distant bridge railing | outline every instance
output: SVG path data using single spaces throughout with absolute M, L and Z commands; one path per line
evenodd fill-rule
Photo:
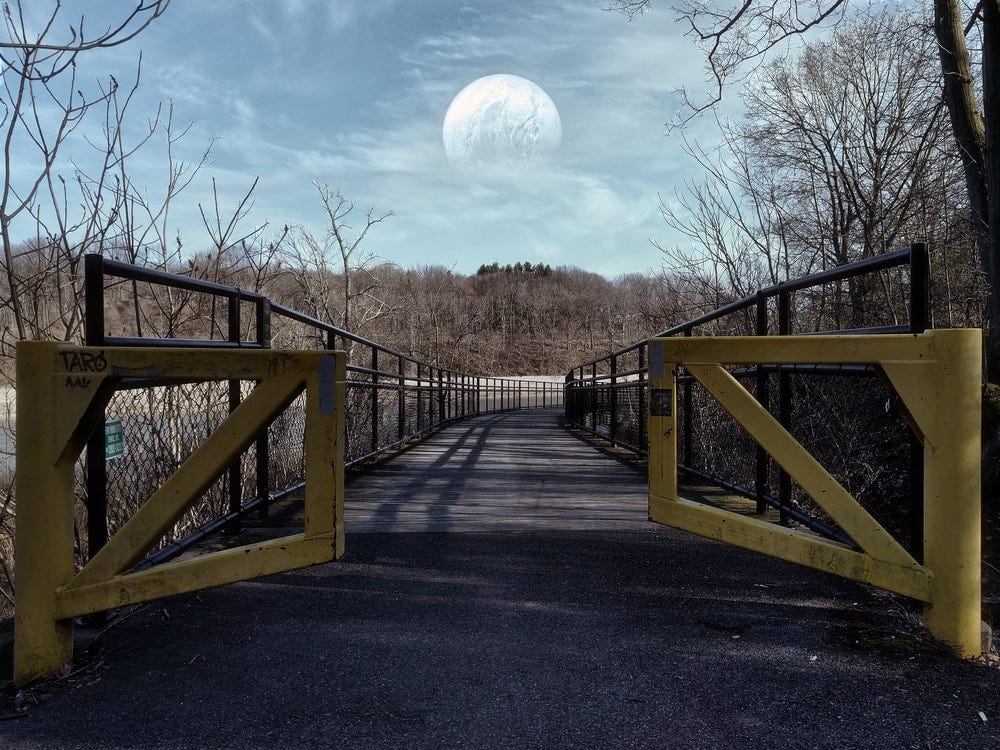
M 904 249 L 779 283 L 654 335 L 660 337 L 711 335 L 747 335 L 920 333 L 931 327 L 929 296 L 929 261 L 925 243 L 914 243 Z M 919 560 L 922 546 L 922 445 L 897 411 L 895 394 L 880 383 L 876 368 L 865 364 L 741 366 L 730 370 L 738 379 L 753 381 L 755 398 L 804 444 L 814 444 L 816 456 L 827 456 L 834 472 L 851 484 L 857 470 L 851 463 L 866 463 L 864 457 L 836 454 L 832 444 L 851 436 L 847 424 L 820 424 L 816 412 L 829 416 L 848 406 L 881 443 L 877 451 L 893 450 L 905 484 L 901 491 L 888 472 L 865 488 L 873 495 L 885 494 L 878 502 L 892 502 L 901 494 L 908 498 L 887 513 L 897 519 L 895 532 L 909 538 L 909 550 Z M 776 507 L 782 523 L 792 519 L 830 538 L 849 543 L 849 538 L 821 514 L 801 503 L 788 474 L 774 466 L 768 455 L 725 415 L 717 412 L 689 375 L 678 377 L 678 471 L 690 481 L 712 485 L 756 501 L 758 513 Z M 570 423 L 617 446 L 642 455 L 647 455 L 648 362 L 647 341 L 641 341 L 576 366 L 566 374 L 565 416 Z M 809 322 L 796 325 L 796 295 L 802 296 L 801 313 Z M 777 488 L 771 482 L 777 468 Z
M 456 420 L 494 412 L 561 406 L 564 391 L 560 382 L 469 374 L 425 362 L 250 291 L 232 286 L 116 261 L 97 254 L 85 257 L 86 346 L 91 347 L 174 347 L 224 349 L 340 349 L 348 351 L 345 459 L 348 467 L 376 458 L 418 440 Z M 147 379 L 122 381 L 106 410 L 106 427 L 96 429 L 87 446 L 85 490 L 88 559 L 106 544 L 110 530 L 124 522 L 129 512 L 117 506 L 138 501 L 158 477 L 181 462 L 194 444 L 248 396 L 251 386 L 246 380 L 178 386 Z M 238 531 L 243 517 L 253 512 L 266 519 L 271 504 L 302 490 L 304 405 L 297 401 L 258 435 L 253 446 L 231 465 L 225 480 L 209 490 L 204 507 L 164 541 L 167 545 L 136 566 L 142 568 L 169 559 L 209 534 L 221 530 Z M 157 335 L 150 335 L 143 322 L 150 315 L 138 306 L 156 304 Z M 115 440 L 129 448 L 119 456 Z

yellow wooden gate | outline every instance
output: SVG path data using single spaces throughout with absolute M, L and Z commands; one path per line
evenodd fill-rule
M 925 602 L 925 622 L 930 633 L 965 657 L 981 653 L 980 507 L 981 334 L 979 330 L 935 330 L 919 335 L 665 338 L 650 340 L 649 519 L 680 529 L 890 590 Z M 918 564 L 723 366 L 752 364 L 872 364 L 899 395 L 907 416 L 924 445 L 924 562 Z M 690 374 L 854 541 L 860 550 L 806 533 L 682 498 L 678 493 L 676 391 L 678 367 Z
M 343 451 L 346 355 L 342 352 L 136 348 L 88 348 L 45 342 L 20 342 L 17 346 L 16 540 L 15 546 L 16 581 L 14 663 L 15 684 L 20 685 L 58 670 L 72 656 L 72 618 L 93 612 L 329 561 L 343 555 Z M 256 380 L 254 390 L 81 570 L 74 572 L 73 539 L 73 467 L 114 389 L 123 378 L 151 379 L 160 384 L 210 380 Z M 305 521 L 303 533 L 131 572 L 133 567 L 272 420 L 305 390 L 306 395 L 305 458 Z

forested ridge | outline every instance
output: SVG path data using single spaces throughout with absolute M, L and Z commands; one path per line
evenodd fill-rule
M 381 262 L 345 274 L 287 265 L 275 257 L 256 272 L 246 256 L 229 250 L 221 259 L 204 254 L 182 264 L 168 264 L 163 268 L 259 293 L 327 322 L 342 323 L 347 278 L 351 286 L 349 330 L 428 363 L 474 373 L 501 375 L 561 375 L 578 362 L 647 336 L 710 303 L 679 291 L 654 273 L 632 273 L 613 279 L 567 265 L 536 273 L 532 271 L 478 273 L 469 276 L 435 264 L 408 269 Z M 107 332 L 185 337 L 224 337 L 225 317 L 205 295 L 183 294 L 132 282 L 108 282 Z M 38 298 L 54 300 L 38 307 L 36 321 L 56 326 L 61 318 L 54 303 L 57 294 L 50 290 Z M 293 329 L 278 328 L 272 332 L 275 346 L 313 345 L 300 339 Z

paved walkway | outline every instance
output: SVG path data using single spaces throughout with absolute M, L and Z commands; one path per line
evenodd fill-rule
M 643 478 L 562 431 L 552 411 L 472 419 L 350 483 L 348 553 L 342 562 L 153 603 L 130 614 L 98 638 L 76 663 L 72 674 L 31 696 L 26 717 L 0 723 L 0 748 L 191 748 L 195 747 L 482 748 L 642 747 L 659 748 L 1000 748 L 1000 672 L 938 657 L 899 630 L 901 602 L 861 586 L 643 522 Z M 589 490 L 599 483 L 609 494 L 606 506 Z

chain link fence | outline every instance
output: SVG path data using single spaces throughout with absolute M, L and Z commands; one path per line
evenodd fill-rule
M 95 346 L 179 346 L 294 349 L 343 349 L 349 353 L 345 424 L 345 463 L 354 467 L 411 443 L 456 420 L 495 411 L 560 406 L 563 400 L 561 383 L 469 375 L 418 360 L 250 292 L 94 257 L 87 259 L 88 344 Z M 106 537 L 116 532 L 226 418 L 232 408 L 249 395 L 255 384 L 245 381 L 212 381 L 169 385 L 132 382 L 115 393 L 105 411 L 106 424 L 121 437 L 121 449 L 109 450 L 107 441 L 92 440 L 80 465 L 77 487 L 78 553 L 81 561 L 97 550 L 89 535 Z M 304 396 L 297 397 L 276 419 L 155 546 L 152 561 L 161 562 L 185 549 L 185 540 L 201 539 L 207 529 L 238 528 L 240 518 L 253 510 L 266 515 L 268 504 L 300 488 L 304 472 Z

